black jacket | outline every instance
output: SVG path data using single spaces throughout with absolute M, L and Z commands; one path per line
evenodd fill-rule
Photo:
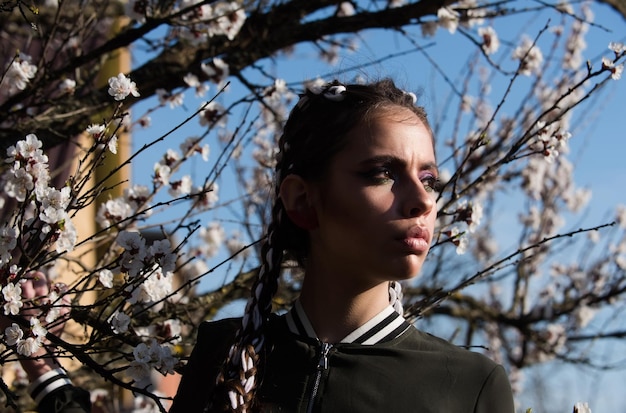
M 514 408 L 510 386 L 504 369 L 482 355 L 462 349 L 443 340 L 417 330 L 396 313 L 364 332 L 366 338 L 377 332 L 378 338 L 373 344 L 361 344 L 359 339 L 330 346 L 323 344 L 308 335 L 292 311 L 286 316 L 274 316 L 270 322 L 268 341 L 271 350 L 259 394 L 263 412 L 327 412 L 390 413 L 394 412 L 487 413 L 514 413 Z M 202 412 L 210 398 L 221 363 L 228 351 L 236 330 L 240 324 L 239 318 L 201 324 L 197 342 L 185 371 L 170 413 L 187 413 Z M 395 328 L 387 328 L 391 318 Z

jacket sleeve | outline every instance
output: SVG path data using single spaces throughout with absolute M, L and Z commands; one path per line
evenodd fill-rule
M 89 392 L 81 388 L 73 386 L 69 378 L 64 370 L 59 368 L 50 371 L 44 374 L 31 383 L 29 387 L 29 392 L 37 404 L 39 413 L 87 413 L 91 412 L 91 405 Z
M 89 392 L 81 388 L 72 386 L 67 386 L 54 391 L 45 396 L 38 405 L 38 409 L 39 413 L 91 413 L 91 407 L 90 396 Z
M 515 411 L 511 387 L 506 373 L 504 369 L 501 365 L 497 365 L 491 372 L 485 381 L 476 404 L 475 413 L 514 413 Z
M 227 354 L 234 337 L 235 331 L 241 322 L 234 319 L 229 319 L 216 322 L 205 322 L 200 325 L 196 344 L 182 373 L 181 381 L 169 413 L 199 413 L 203 411 L 213 393 L 216 377 Z

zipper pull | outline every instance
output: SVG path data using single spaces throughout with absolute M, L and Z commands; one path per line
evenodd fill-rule
M 332 347 L 332 344 L 326 343 L 321 343 L 320 354 L 317 366 L 317 371 L 315 375 L 315 380 L 311 391 L 311 395 L 309 399 L 307 409 L 307 413 L 312 413 L 314 405 L 315 404 L 321 380 L 323 374 L 322 371 L 328 369 L 328 356 L 330 351 Z
M 317 368 L 319 370 L 324 370 L 328 369 L 328 355 L 332 347 L 332 344 L 328 343 L 322 343 L 320 357 Z

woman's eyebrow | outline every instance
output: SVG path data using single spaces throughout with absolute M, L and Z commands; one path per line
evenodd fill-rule
M 439 176 L 439 170 L 437 164 L 433 162 L 429 162 L 425 164 L 424 164 L 421 169 L 423 170 L 427 170 L 432 172 L 438 176 Z
M 365 166 L 379 164 L 383 164 L 394 165 L 402 167 L 406 167 L 407 163 L 404 159 L 391 155 L 377 155 L 366 159 L 360 162 L 360 164 Z M 439 171 L 437 164 L 434 162 L 428 162 L 420 165 L 420 170 L 425 170 L 430 171 L 438 175 Z
M 406 165 L 406 162 L 399 158 L 395 156 L 389 155 L 376 155 L 363 160 L 359 163 L 363 165 L 380 164 L 389 164 L 394 163 L 392 164 Z

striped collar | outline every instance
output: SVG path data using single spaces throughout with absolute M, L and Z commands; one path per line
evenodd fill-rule
M 410 324 L 398 313 L 394 310 L 392 306 L 388 306 L 382 311 L 371 319 L 348 335 L 339 342 L 344 343 L 352 343 L 366 345 L 371 345 L 391 340 L 399 336 L 409 328 Z M 286 321 L 289 329 L 292 333 L 310 338 L 317 339 L 317 335 L 304 311 L 299 300 L 297 300 L 292 308 L 286 315 Z

